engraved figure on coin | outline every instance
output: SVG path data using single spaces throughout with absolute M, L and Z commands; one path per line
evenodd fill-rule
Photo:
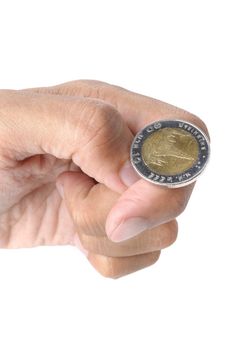
M 156 133 L 148 137 L 143 146 L 144 150 L 143 153 L 145 162 L 149 168 L 161 174 L 166 175 L 172 175 L 176 173 L 180 173 L 190 168 L 194 164 L 198 157 L 198 146 L 197 142 L 193 136 L 189 133 L 187 131 L 178 129 L 165 128 L 160 130 Z

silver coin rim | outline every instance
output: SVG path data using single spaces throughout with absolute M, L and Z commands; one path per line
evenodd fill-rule
M 170 188 L 177 188 L 186 186 L 196 181 L 203 173 L 206 169 L 207 164 L 209 163 L 211 151 L 210 146 L 210 141 L 205 132 L 199 127 L 192 123 L 185 120 L 170 118 L 172 119 L 168 119 L 156 120 L 146 125 L 135 135 L 130 148 L 130 161 L 133 167 L 137 173 L 140 177 L 155 185 L 157 185 Z M 175 183 L 165 183 L 157 181 L 152 180 L 147 177 L 142 173 L 140 172 L 134 163 L 132 156 L 133 146 L 137 138 L 144 130 L 150 126 L 155 124 L 156 123 L 162 123 L 165 122 L 179 122 L 187 124 L 193 127 L 199 131 L 203 136 L 204 137 L 208 147 L 208 155 L 206 160 L 204 164 L 201 168 L 192 178 Z M 146 165 L 142 158 L 143 163 Z

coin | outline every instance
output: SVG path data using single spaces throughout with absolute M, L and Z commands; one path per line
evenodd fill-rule
M 146 126 L 135 136 L 131 146 L 131 163 L 139 175 L 143 178 L 153 183 L 170 187 L 179 187 L 187 185 L 196 180 L 198 176 L 202 173 L 208 161 L 210 153 L 210 145 L 207 136 L 195 125 L 182 120 L 174 120 L 163 120 L 157 121 Z

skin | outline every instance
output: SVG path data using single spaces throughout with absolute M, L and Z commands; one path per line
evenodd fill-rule
M 122 170 L 129 157 L 129 149 L 134 135 L 147 124 L 158 119 L 182 119 L 194 123 L 208 135 L 205 124 L 197 117 L 183 110 L 163 102 L 131 92 L 120 87 L 97 81 L 79 80 L 56 86 L 23 90 L 0 90 L 0 248 L 34 247 L 41 245 L 75 245 L 83 251 L 90 262 L 103 276 L 117 278 L 151 265 L 157 261 L 161 250 L 172 244 L 176 239 L 178 229 L 176 219 L 184 210 L 190 197 L 194 184 L 179 189 L 169 189 L 154 185 L 138 177 L 129 166 Z

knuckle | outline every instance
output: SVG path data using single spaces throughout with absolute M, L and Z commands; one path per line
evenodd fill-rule
M 82 207 L 78 208 L 75 208 L 73 216 L 76 227 L 78 232 L 86 234 L 91 234 L 92 230 L 93 226 L 94 228 L 94 223 L 92 217 L 89 212 L 89 210 L 86 210 L 85 206 L 83 204 Z
M 175 195 L 174 196 L 172 200 L 171 210 L 172 210 L 173 217 L 176 217 L 183 213 L 187 205 L 187 200 L 186 196 L 183 195 L 183 192 L 180 192 Z
M 117 117 L 119 113 L 118 112 L 112 105 L 101 101 L 95 101 L 92 99 L 91 98 L 90 105 L 90 113 L 97 123 L 98 122 L 102 124 L 106 124 L 104 123 L 115 121 L 116 115 Z
M 87 249 L 85 250 L 93 252 L 92 245 L 94 244 L 91 244 L 90 240 L 92 237 L 86 234 L 82 231 L 81 231 L 78 233 L 80 241 L 84 249 Z
M 85 249 L 94 254 L 112 256 L 111 251 L 111 246 L 109 250 L 109 248 L 107 244 L 106 243 L 107 238 L 103 235 L 93 234 L 89 234 L 85 233 L 82 231 L 79 232 L 79 237 L 82 244 Z
M 95 110 L 93 114 L 93 119 L 94 117 L 95 121 L 100 128 L 100 130 L 107 131 L 114 129 L 119 128 L 121 119 L 120 117 L 119 119 L 119 113 L 114 107 L 109 104 L 102 103 L 98 103 L 95 108 Z
M 105 236 L 105 223 L 101 216 L 100 217 L 93 207 L 92 209 L 88 203 L 88 202 L 83 201 L 82 205 L 78 206 L 75 207 L 73 216 L 77 231 L 81 234 L 85 235 L 87 237 L 94 237 L 99 238 L 103 236 Z M 85 239 L 86 243 L 84 244 L 89 244 L 90 240 Z
M 88 136 L 83 140 L 86 145 L 90 140 L 95 141 L 95 144 L 106 143 L 112 139 L 113 134 L 112 130 L 114 130 L 114 135 L 118 134 L 122 127 L 122 121 L 117 110 L 111 105 L 100 102 L 94 102 L 92 101 L 88 107 L 88 114 L 85 108 L 83 112 L 86 120 L 85 127 L 86 131 L 84 136 Z
M 142 267 L 147 267 L 152 265 L 156 263 L 160 257 L 161 253 L 161 250 L 159 250 L 145 254 L 147 257 L 147 261 L 145 265 Z
M 89 254 L 88 259 L 97 271 L 104 277 L 109 278 L 116 279 L 123 276 L 154 264 L 159 258 L 160 254 L 160 250 L 144 254 L 130 257 L 129 260 L 125 261 L 124 258 L 117 258 L 105 256 L 103 255 Z
M 101 99 L 105 100 L 104 99 L 105 95 L 104 94 L 104 88 L 107 84 L 100 81 L 94 80 L 82 79 L 78 79 L 80 80 L 76 80 L 60 85 L 60 89 L 62 94 L 77 95 L 82 95 L 86 97 L 91 97 Z M 57 91 L 59 88 L 58 86 Z
M 98 102 L 92 100 L 89 105 L 82 110 L 81 126 L 82 134 L 81 132 L 79 143 L 80 147 L 80 151 L 78 156 L 79 166 L 85 171 L 90 168 L 90 164 L 94 164 L 93 158 L 100 160 L 105 160 L 106 164 L 108 159 L 112 159 L 112 153 L 121 148 L 125 148 L 125 143 L 122 143 L 122 139 L 125 135 L 124 123 L 117 110 L 110 105 L 98 101 Z M 104 167 L 104 165 L 97 169 L 96 178 L 100 177 Z
M 171 244 L 175 242 L 177 238 L 178 234 L 178 224 L 176 220 L 171 221 L 169 224 L 168 222 L 169 227 L 170 239 Z
M 167 247 L 171 245 L 176 241 L 178 234 L 178 224 L 176 220 L 172 220 L 172 221 L 166 224 L 165 223 L 166 228 L 166 232 L 164 236 L 163 244 L 163 248 Z
M 118 277 L 118 273 L 117 271 L 115 262 L 113 258 L 107 256 L 101 255 L 99 255 L 98 258 L 98 264 L 95 265 L 95 267 L 99 272 L 101 275 L 107 278 L 111 278 L 114 279 Z

